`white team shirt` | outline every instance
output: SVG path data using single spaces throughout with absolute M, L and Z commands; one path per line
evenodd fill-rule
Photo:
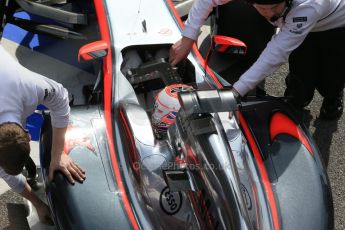
M 314 32 L 323 31 L 331 29 L 345 27 L 345 0 L 292 0 L 292 6 L 285 19 L 285 22 L 281 24 L 279 33 L 273 36 L 271 40 L 258 59 L 241 77 L 233 86 L 242 96 L 252 89 L 267 76 L 274 72 L 279 66 L 287 61 L 291 52 L 301 44 L 309 32 Z M 196 40 L 200 28 L 211 11 L 213 7 L 229 2 L 231 0 L 196 0 L 189 14 L 188 20 L 186 22 L 185 29 L 182 35 L 190 38 Z
M 13 122 L 25 127 L 26 119 L 29 116 L 34 112 L 39 104 L 42 104 L 49 108 L 52 121 L 52 127 L 61 128 L 67 127 L 69 119 L 70 108 L 69 105 L 68 92 L 62 85 L 52 80 L 31 71 L 22 66 L 0 45 L 0 124 L 7 122 Z M 0 166 L 0 177 L 4 179 L 14 191 L 19 192 L 23 191 L 25 183 L 25 178 L 21 175 L 15 176 L 11 176 L 5 173 L 3 169 Z
M 21 193 L 24 191 L 25 186 L 26 182 L 26 178 L 21 174 L 15 176 L 7 174 L 2 168 L 1 166 L 0 169 L 0 178 L 4 179 L 5 181 L 14 192 Z
M 70 109 L 67 90 L 60 84 L 50 79 L 29 70 L 24 67 L 17 62 L 4 48 L 0 46 L 0 77 L 1 81 L 0 88 L 0 124 L 6 122 L 15 122 L 25 127 L 26 118 L 32 114 L 36 110 L 37 105 L 42 104 L 49 108 L 52 119 L 52 126 L 58 128 L 63 128 L 68 125 Z

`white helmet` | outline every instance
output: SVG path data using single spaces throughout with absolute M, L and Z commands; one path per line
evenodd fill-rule
M 182 84 L 174 84 L 167 86 L 163 89 L 157 94 L 151 119 L 152 119 L 152 124 L 154 132 L 158 138 L 165 138 L 167 130 L 170 125 L 174 123 L 177 113 L 180 108 L 180 104 L 178 100 L 177 94 L 180 92 L 193 90 L 193 87 L 188 85 Z

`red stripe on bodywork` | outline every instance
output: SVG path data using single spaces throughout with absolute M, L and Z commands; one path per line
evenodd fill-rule
M 197 58 L 200 62 L 202 67 L 205 69 L 206 69 L 207 74 L 210 75 L 216 85 L 219 89 L 223 88 L 222 84 L 219 81 L 213 72 L 212 69 L 207 66 L 205 66 L 205 61 L 201 54 L 200 53 L 198 48 L 196 44 L 194 43 L 193 47 L 193 51 Z M 173 0 L 166 0 L 168 5 L 172 12 L 176 20 L 182 29 L 184 28 L 184 24 L 180 18 L 180 16 L 175 7 L 172 1 Z
M 268 175 L 262 158 L 260 152 L 260 151 L 252 134 L 248 126 L 248 125 L 243 116 L 242 113 L 238 112 L 240 124 L 248 141 L 249 145 L 250 146 L 256 160 L 257 164 L 265 191 L 270 208 L 273 221 L 274 228 L 275 230 L 279 230 L 280 228 L 278 212 L 276 203 L 274 195 Z
M 130 222 L 135 230 L 139 230 L 139 227 L 131 206 L 122 180 L 121 173 L 119 168 L 119 164 L 116 158 L 116 154 L 114 146 L 113 136 L 112 115 L 112 87 L 113 83 L 112 74 L 112 55 L 110 35 L 108 28 L 107 20 L 105 11 L 102 0 L 94 0 L 95 9 L 96 9 L 99 26 L 102 39 L 104 41 L 108 44 L 108 53 L 104 60 L 103 68 L 104 76 L 104 110 L 106 126 L 106 131 L 111 160 L 112 164 L 117 185 L 118 185 L 124 207 Z
M 279 134 L 287 134 L 292 136 L 298 139 L 308 150 L 313 157 L 314 154 L 312 148 L 308 141 L 308 140 L 305 135 L 297 124 L 291 120 L 288 116 L 280 112 L 275 112 L 271 118 L 270 125 L 270 138 L 272 142 Z

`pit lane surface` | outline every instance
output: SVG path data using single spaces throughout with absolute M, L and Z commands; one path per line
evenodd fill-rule
M 325 121 L 318 119 L 319 111 L 322 101 L 322 99 L 318 93 L 316 93 L 313 100 L 304 113 L 304 121 L 319 148 L 326 166 L 331 183 L 332 189 L 334 207 L 335 227 L 336 230 L 341 230 L 345 229 L 345 140 L 345 118 L 344 114 L 338 121 Z M 0 180 L 0 229 L 13 230 L 21 230 L 30 229 L 29 224 L 31 218 L 27 219 L 27 211 L 21 197 L 9 190 L 7 186 Z M 274 74 L 267 78 L 266 85 L 267 93 L 274 96 L 282 96 L 285 88 L 284 78 L 288 71 L 286 64 Z M 32 229 L 45 229 L 37 223 L 35 224 L 30 223 Z M 37 157 L 38 151 L 34 147 L 32 154 Z

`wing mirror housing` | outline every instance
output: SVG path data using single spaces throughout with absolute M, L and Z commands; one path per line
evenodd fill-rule
M 245 55 L 247 51 L 247 47 L 245 43 L 235 38 L 219 35 L 214 35 L 212 38 L 212 49 L 215 51 L 223 53 L 234 54 Z
M 99 40 L 101 41 L 97 41 L 90 43 L 89 43 L 83 46 L 79 49 L 78 58 L 78 60 L 82 59 L 85 61 L 89 61 L 101 58 L 106 56 L 107 55 L 109 46 L 108 45 L 105 41 Z

